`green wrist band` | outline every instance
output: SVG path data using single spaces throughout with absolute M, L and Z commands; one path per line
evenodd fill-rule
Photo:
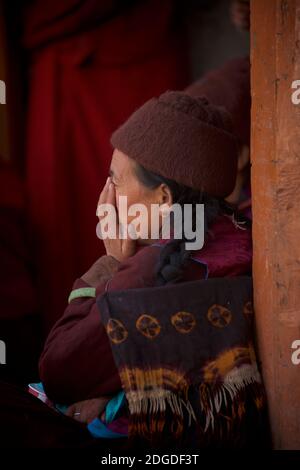
M 85 287 L 83 288 L 79 288 L 71 291 L 71 292 L 68 299 L 68 303 L 77 298 L 86 297 L 96 297 L 96 288 L 89 287 Z

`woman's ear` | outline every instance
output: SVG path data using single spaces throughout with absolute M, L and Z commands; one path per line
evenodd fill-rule
M 172 206 L 173 202 L 173 199 L 171 191 L 169 187 L 165 184 L 161 184 L 157 189 L 158 193 L 159 191 L 158 198 L 159 204 L 164 204 L 170 206 Z

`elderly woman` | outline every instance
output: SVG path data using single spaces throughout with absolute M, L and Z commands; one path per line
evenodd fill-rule
M 128 206 L 141 202 L 151 213 L 151 208 L 155 203 L 160 209 L 158 237 L 151 237 L 152 220 L 149 216 L 146 230 L 140 230 L 140 237 L 120 237 L 104 239 L 106 253 L 80 278 L 75 281 L 68 305 L 63 315 L 50 332 L 40 360 L 40 376 L 48 397 L 55 402 L 69 404 L 67 415 L 87 424 L 100 415 L 109 399 L 121 389 L 121 381 L 112 353 L 106 329 L 101 321 L 101 314 L 95 300 L 105 292 L 162 285 L 167 282 L 179 282 L 216 277 L 237 276 L 249 273 L 251 269 L 251 233 L 244 220 L 240 225 L 234 210 L 223 200 L 232 192 L 235 185 L 237 166 L 237 145 L 231 130 L 231 121 L 226 111 L 210 104 L 203 98 L 193 98 L 181 92 L 170 91 L 150 100 L 134 113 L 112 136 L 113 152 L 109 176 L 100 196 L 99 204 L 109 203 L 116 207 L 117 223 L 130 224 L 134 218 L 122 212 L 119 204 L 120 196 L 126 196 Z M 205 234 L 204 245 L 201 249 L 187 251 L 185 239 L 176 239 L 170 236 L 170 240 L 162 240 L 161 236 L 163 224 L 170 214 L 171 206 L 177 203 L 182 207 L 189 203 L 195 210 L 196 204 L 204 204 L 204 220 Z M 196 213 L 192 210 L 193 227 L 197 226 Z

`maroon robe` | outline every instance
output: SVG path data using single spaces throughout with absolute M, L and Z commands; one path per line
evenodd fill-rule
M 108 337 L 105 329 L 101 322 L 101 316 L 94 298 L 83 298 L 73 300 L 67 307 L 63 316 L 54 326 L 47 340 L 40 361 L 40 376 L 48 396 L 58 403 L 70 403 L 90 398 L 114 394 L 121 389 L 121 383 L 113 357 Z M 211 226 L 211 234 L 203 249 L 193 255 L 194 260 L 191 260 L 185 269 L 182 281 L 187 281 L 205 278 L 208 270 L 208 277 L 236 276 L 250 273 L 252 260 L 251 231 L 238 229 L 227 216 L 222 216 Z M 141 249 L 132 257 L 121 264 L 118 270 L 110 280 L 99 284 L 96 291 L 98 297 L 106 290 L 120 290 L 155 286 L 156 280 L 156 269 L 159 257 L 161 246 L 152 245 Z M 79 279 L 74 284 L 73 289 L 87 285 L 83 280 Z

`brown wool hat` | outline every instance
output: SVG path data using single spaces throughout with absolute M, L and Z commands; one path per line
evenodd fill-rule
M 187 186 L 204 192 L 214 197 L 225 197 L 231 193 L 235 184 L 237 168 L 237 146 L 236 139 L 232 133 L 232 124 L 230 116 L 224 109 L 211 105 L 206 98 L 193 98 L 184 92 L 168 91 L 157 98 L 152 98 L 130 116 L 128 120 L 112 134 L 111 143 L 116 148 L 138 162 L 148 170 Z

